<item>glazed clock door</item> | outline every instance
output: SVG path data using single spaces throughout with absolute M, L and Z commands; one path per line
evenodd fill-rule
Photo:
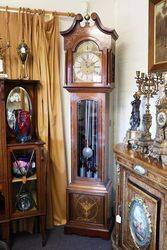
M 123 210 L 122 219 L 123 219 L 122 224 L 122 245 L 123 249 L 147 249 L 156 250 L 158 245 L 157 241 L 158 237 L 160 222 L 158 217 L 158 213 L 160 209 L 160 200 L 159 193 L 156 197 L 156 192 L 154 189 L 150 189 L 146 184 L 138 182 L 133 176 L 129 176 L 127 173 L 124 177 L 127 179 L 123 184 L 121 194 L 122 192 L 123 207 L 122 212 Z M 126 192 L 122 191 L 126 189 Z
M 75 54 L 74 52 L 73 61 L 73 82 L 80 82 L 101 83 L 102 61 L 102 53 L 99 49 L 96 43 L 92 41 L 86 41 L 78 45 Z
M 77 179 L 82 178 L 89 180 L 97 180 L 102 178 L 101 158 L 102 142 L 101 132 L 102 126 L 102 118 L 101 114 L 102 104 L 102 99 L 98 98 L 98 94 L 92 94 L 91 97 L 87 94 L 78 94 L 74 97 L 73 95 L 72 101 L 73 107 L 72 112 L 73 112 L 72 116 L 76 118 L 72 126 L 72 136 L 74 136 L 74 142 L 78 142 L 73 144 L 72 159 L 74 160 L 75 168 L 73 177 Z M 100 93 L 99 96 L 100 98 Z

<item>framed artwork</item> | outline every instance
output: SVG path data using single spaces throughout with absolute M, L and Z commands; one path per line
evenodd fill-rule
M 167 71 L 167 0 L 149 0 L 149 50 L 148 63 L 149 71 Z
M 132 236 L 134 241 L 138 248 L 148 248 L 149 244 L 150 246 L 151 239 L 151 235 L 152 231 L 151 226 L 151 215 L 148 213 L 147 208 L 142 199 L 136 198 L 131 202 L 131 203 L 129 206 L 129 225 L 131 233 Z

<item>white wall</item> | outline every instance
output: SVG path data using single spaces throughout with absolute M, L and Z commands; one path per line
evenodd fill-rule
M 119 37 L 117 44 L 117 75 L 116 93 L 117 92 L 115 103 L 115 143 L 122 142 L 125 135 L 126 131 L 129 127 L 129 120 L 131 112 L 131 107 L 130 103 L 133 98 L 133 94 L 137 89 L 137 87 L 134 79 L 136 70 L 139 70 L 143 72 L 147 72 L 148 63 L 148 0 L 130 0 L 126 1 L 122 0 L 117 0 L 116 7 L 116 27 Z

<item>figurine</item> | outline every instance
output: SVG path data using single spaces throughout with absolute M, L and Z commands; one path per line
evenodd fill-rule
M 131 127 L 130 130 L 136 131 L 137 129 L 140 125 L 140 102 L 141 104 L 140 96 L 138 92 L 135 92 L 134 96 L 133 94 L 134 99 L 131 103 L 132 107 L 131 117 L 130 118 L 130 123 Z
M 130 122 L 131 128 L 127 131 L 125 139 L 125 143 L 128 143 L 128 146 L 133 149 L 136 150 L 137 150 L 137 143 L 141 136 L 141 131 L 140 131 L 137 129 L 140 125 L 140 102 L 141 104 L 140 96 L 139 92 L 135 92 L 134 96 L 133 94 L 134 99 L 131 103 L 132 107 L 131 117 L 130 118 Z

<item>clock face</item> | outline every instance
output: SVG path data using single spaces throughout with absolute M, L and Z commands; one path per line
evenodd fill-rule
M 164 112 L 160 112 L 159 114 L 158 112 L 157 118 L 157 122 L 160 127 L 162 127 L 166 124 L 167 118 L 166 113 Z
M 91 41 L 86 41 L 79 46 L 74 56 L 73 72 L 74 82 L 101 82 L 101 53 L 95 43 Z

